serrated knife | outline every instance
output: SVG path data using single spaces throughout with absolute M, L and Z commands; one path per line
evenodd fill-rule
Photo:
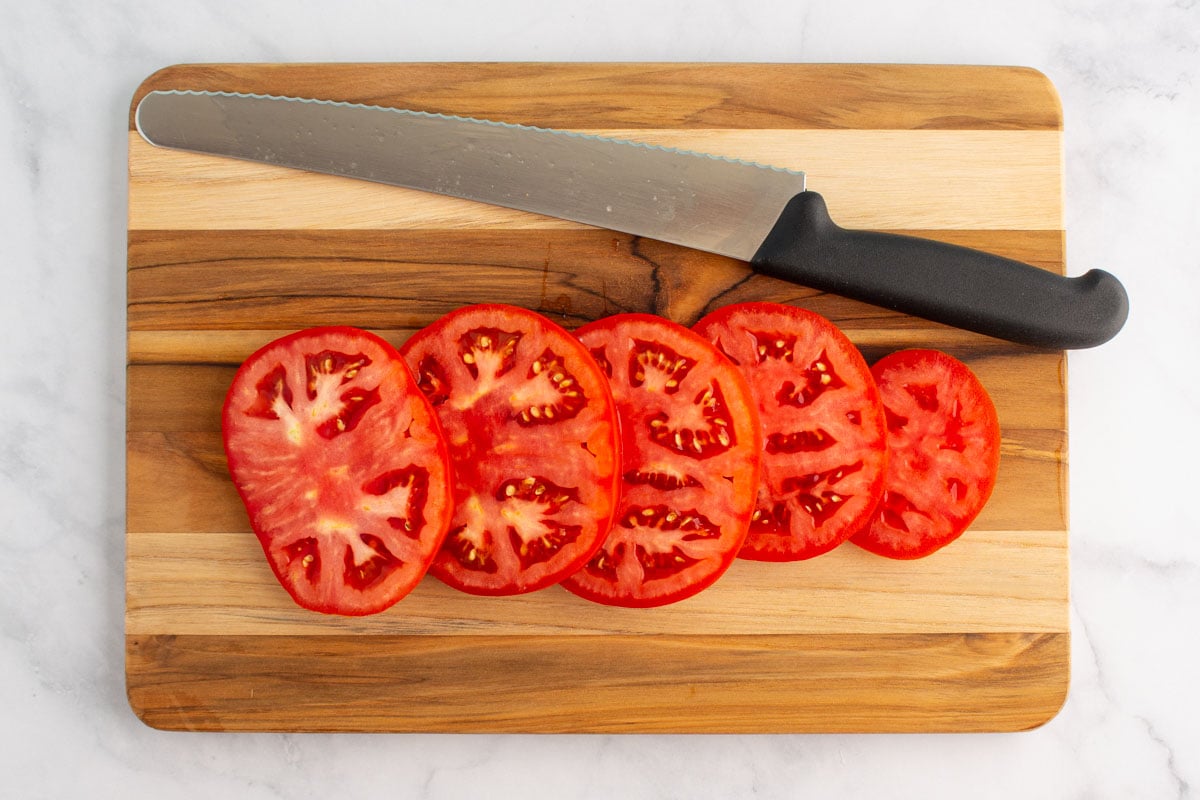
M 1002 339 L 1047 348 L 1086 348 L 1106 342 L 1120 330 L 1128 313 L 1127 294 L 1117 278 L 1098 268 L 1071 278 L 985 252 L 916 237 L 844 229 L 832 222 L 822 196 L 806 189 L 804 173 L 754 163 L 599 136 L 425 112 L 328 100 L 208 91 L 154 91 L 142 98 L 134 114 L 138 131 L 152 145 L 261 162 L 406 187 L 552 216 L 745 260 L 757 272 Z

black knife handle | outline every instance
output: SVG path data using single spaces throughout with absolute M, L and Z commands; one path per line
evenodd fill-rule
M 1096 269 L 1078 277 L 1065 277 L 1031 265 L 976 250 L 915 237 L 843 229 L 831 220 L 822 196 L 806 190 L 791 199 L 750 263 L 758 272 L 976 332 L 1024 344 L 1055 349 L 1086 348 L 1107 342 L 1122 328 L 1128 313 L 1128 299 L 1124 287 L 1112 274 Z

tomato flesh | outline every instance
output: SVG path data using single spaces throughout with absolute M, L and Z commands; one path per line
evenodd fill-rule
M 572 335 L 539 314 L 511 306 L 488 304 L 459 308 L 413 336 L 401 350 L 440 419 L 453 461 L 455 509 L 450 531 L 429 572 L 455 588 L 475 594 L 507 595 L 533 591 L 557 582 L 580 567 L 592 555 L 611 523 L 617 477 L 618 432 L 615 409 L 606 379 L 590 355 Z
M 280 583 L 301 607 L 330 614 L 361 615 L 382 611 L 402 598 L 420 581 L 441 544 L 450 519 L 449 460 L 434 414 L 398 353 L 381 338 L 354 328 L 333 327 L 304 330 L 265 345 L 238 369 L 223 407 L 223 439 L 231 476 L 248 512 L 250 522 Z
M 788 561 L 812 558 L 832 550 L 865 524 L 881 496 L 887 458 L 884 414 L 868 366 L 854 345 L 829 320 L 806 310 L 774 303 L 758 302 L 726 306 L 702 318 L 693 328 L 737 364 L 751 387 L 763 429 L 764 445 L 762 475 L 749 534 L 739 556 L 752 560 Z
M 732 562 L 747 533 L 758 476 L 761 445 L 757 416 L 746 383 L 733 365 L 700 336 L 672 322 L 647 315 L 627 314 L 610 317 L 585 325 L 575 332 L 608 374 L 622 427 L 621 487 L 616 520 L 603 545 L 581 570 L 563 582 L 565 588 L 587 599 L 606 604 L 635 607 L 659 606 L 688 598 L 715 582 Z
M 996 410 L 984 387 L 965 364 L 942 352 L 930 350 L 904 350 L 881 359 L 872 368 L 886 412 L 890 458 L 882 500 L 868 527 L 853 536 L 852 542 L 876 554 L 903 560 L 927 556 L 960 537 L 986 503 L 995 485 L 1000 459 L 1000 434 Z

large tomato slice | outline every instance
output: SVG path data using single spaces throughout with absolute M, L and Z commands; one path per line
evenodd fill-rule
M 535 312 L 510 306 L 485 304 L 465 307 L 448 314 L 412 337 L 401 349 L 441 421 L 449 445 L 454 472 L 456 508 L 447 539 L 429 572 L 453 587 L 475 594 L 506 595 L 532 591 L 552 584 L 578 569 L 594 552 L 611 523 L 616 489 L 618 432 L 615 408 L 605 377 L 584 347 L 568 332 Z
M 749 533 L 739 557 L 757 560 L 784 561 L 808 559 L 832 550 L 865 524 L 881 496 L 887 456 L 883 410 L 866 362 L 848 338 L 832 322 L 813 312 L 778 304 L 761 302 L 726 306 L 701 319 L 694 328 L 737 364 L 746 377 L 757 402 L 764 438 L 763 475 Z
M 1000 454 L 1000 434 L 997 413 L 984 387 L 966 365 L 943 352 L 928 350 L 904 350 L 882 358 L 872 368 L 886 411 L 890 455 L 883 498 L 868 527 L 853 536 L 852 542 L 872 552 L 899 560 L 925 557 L 959 537 L 979 513 L 990 496 L 996 480 Z
M 575 332 L 608 374 L 618 408 L 622 431 L 621 464 L 622 482 L 616 522 L 598 553 L 562 585 L 580 596 L 605 604 L 635 607 L 657 606 L 688 598 L 714 582 L 729 567 L 746 536 L 758 478 L 761 444 L 758 421 L 748 386 L 735 367 L 702 337 L 674 323 L 650 315 L 628 314 L 609 317 L 584 326 Z
M 270 343 L 253 354 L 239 369 L 226 396 L 223 412 L 224 445 L 232 479 L 246 507 L 253 528 L 280 583 L 302 607 L 330 614 L 363 615 L 381 611 L 398 601 L 421 580 L 446 534 L 451 507 L 448 455 L 434 415 L 399 354 L 382 339 L 359 329 L 335 327 L 304 330 Z

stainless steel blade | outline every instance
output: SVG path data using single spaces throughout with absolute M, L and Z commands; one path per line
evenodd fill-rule
M 138 105 L 135 124 L 143 137 L 153 145 L 268 163 L 418 189 L 556 217 L 747 260 L 754 255 L 790 198 L 804 190 L 804 173 L 742 161 L 592 135 L 414 111 L 323 100 L 217 92 L 163 91 L 149 93 Z

